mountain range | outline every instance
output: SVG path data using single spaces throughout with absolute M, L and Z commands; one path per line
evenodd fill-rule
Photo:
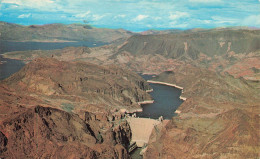
M 4 22 L 0 22 L 0 34 L 1 40 L 10 41 L 18 41 L 23 42 L 27 41 L 44 42 L 66 42 L 85 41 L 90 42 L 88 41 L 99 43 L 110 43 L 115 40 L 128 37 L 135 33 L 121 29 L 104 29 L 96 28 L 86 24 L 72 24 L 68 25 L 60 24 L 33 25 L 27 26 L 10 23 Z
M 134 72 L 150 74 L 157 74 L 152 80 L 175 84 L 184 88 L 181 96 L 186 99 L 178 109 L 178 115 L 173 117 L 168 123 L 154 129 L 149 141 L 147 150 L 144 154 L 144 158 L 253 158 L 259 157 L 259 143 L 260 85 L 260 33 L 259 29 L 237 28 L 220 28 L 216 29 L 196 29 L 184 31 L 175 30 L 169 31 L 149 31 L 119 39 L 107 45 L 92 48 L 84 47 L 72 47 L 55 50 L 36 50 L 11 52 L 5 53 L 3 57 L 21 60 L 28 64 L 18 72 L 1 82 L 2 99 L 6 99 L 2 105 L 6 113 L 19 114 L 20 111 L 29 109 L 40 115 L 38 109 L 50 109 L 51 112 L 61 111 L 65 113 L 74 113 L 79 115 L 80 119 L 87 121 L 90 126 L 89 132 L 93 131 L 92 138 L 87 139 L 101 145 L 107 141 L 112 142 L 114 150 L 101 151 L 99 148 L 89 154 L 94 157 L 106 152 L 119 156 L 116 145 L 120 143 L 124 151 L 128 143 L 123 143 L 123 139 L 129 142 L 130 132 L 126 123 L 114 138 L 105 133 L 101 133 L 102 125 L 108 130 L 113 127 L 107 122 L 108 118 L 119 118 L 109 114 L 119 114 L 120 109 L 138 108 L 137 101 L 148 100 L 152 98 L 145 92 L 150 88 L 148 84 Z M 11 124 L 1 124 L 2 128 L 1 149 L 4 153 L 9 154 L 9 146 L 6 142 L 10 132 L 18 136 L 20 126 L 18 117 L 14 119 L 8 115 L 3 117 L 1 122 L 12 120 Z M 49 123 L 60 119 L 46 113 L 40 116 Z M 68 149 L 59 147 L 53 154 L 58 155 Z M 37 103 L 41 103 L 42 108 L 34 107 Z M 56 143 L 56 135 L 53 136 L 51 141 Z M 121 157 L 127 157 L 127 153 L 121 153 Z M 22 105 L 18 106 L 19 101 L 23 101 Z M 99 128 L 93 125 L 100 123 Z M 102 143 L 101 138 L 99 134 L 105 139 Z M 59 134 L 55 128 L 53 132 Z M 71 107 L 77 104 L 77 108 Z M 96 112 L 101 111 L 104 115 Z M 2 130 L 7 128 L 8 132 Z

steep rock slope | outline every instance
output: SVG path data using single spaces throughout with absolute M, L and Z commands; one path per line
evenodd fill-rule
M 126 141 L 124 141 L 119 138 L 105 138 L 105 135 L 101 133 L 98 137 L 93 132 L 93 128 L 99 129 L 96 125 L 95 127 L 88 125 L 90 124 L 83 120 L 77 115 L 53 108 L 38 106 L 33 106 L 29 107 L 26 104 L 26 107 L 21 106 L 17 107 L 13 106 L 11 111 L 3 111 L 0 120 L 0 138 L 1 144 L 0 157 L 9 158 L 54 158 L 58 157 L 67 158 L 128 158 L 127 149 L 126 151 L 127 146 L 120 144 Z M 126 129 L 121 129 L 121 132 L 117 130 L 113 131 L 109 133 L 125 134 L 122 130 L 128 130 Z M 103 141 L 98 140 L 102 134 L 104 137 Z M 1 105 L 1 109 L 6 106 Z
M 126 44 L 121 47 L 119 51 L 126 51 L 136 55 L 145 54 L 158 54 L 162 55 L 166 57 L 175 58 L 179 58 L 183 57 L 191 59 L 197 59 L 200 53 L 206 54 L 208 56 L 212 57 L 216 55 L 222 55 L 229 51 L 233 51 L 237 53 L 246 53 L 253 52 L 260 49 L 259 47 L 260 37 L 259 38 L 260 30 L 210 30 L 203 32 L 184 32 L 172 34 L 154 35 L 135 35 L 128 39 Z
M 125 65 L 137 71 L 141 71 L 147 73 L 160 73 L 168 70 L 172 70 L 179 65 L 187 63 L 191 63 L 195 65 L 213 70 L 219 72 L 227 72 L 236 77 L 245 77 L 252 80 L 259 80 L 259 73 L 254 73 L 260 69 L 259 65 L 260 59 L 260 32 L 259 30 L 227 29 L 214 29 L 197 32 L 185 31 L 177 33 L 157 35 L 135 35 L 131 37 L 119 48 L 118 53 L 113 55 L 113 58 L 116 59 L 117 63 Z

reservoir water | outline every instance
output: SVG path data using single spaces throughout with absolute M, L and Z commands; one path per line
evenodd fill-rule
M 61 49 L 67 47 L 78 47 L 82 46 L 91 47 L 95 47 L 104 45 L 107 43 L 103 43 L 99 42 L 98 43 L 85 41 L 69 42 L 16 42 L 4 41 L 0 40 L 0 54 L 6 52 L 17 51 L 36 50 L 48 50 Z
M 146 104 L 142 105 L 143 111 L 144 112 L 138 112 L 136 113 L 137 117 L 140 117 L 157 119 L 161 116 L 163 116 L 164 119 L 171 119 L 175 114 L 175 110 L 181 105 L 183 101 L 180 99 L 179 98 L 181 94 L 181 90 L 174 87 L 169 86 L 160 84 L 156 84 L 150 83 L 150 85 L 153 89 L 153 90 L 150 94 L 152 97 L 154 101 L 154 103 L 150 104 Z M 141 75 L 144 79 L 148 80 L 152 78 L 152 75 Z
M 16 60 L 4 58 L 0 55 L 0 60 L 2 64 L 0 64 L 0 80 L 2 80 L 10 76 L 16 72 L 18 72 L 25 64 L 21 61 L 20 60 Z

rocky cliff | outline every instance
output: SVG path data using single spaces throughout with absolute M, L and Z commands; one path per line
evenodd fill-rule
M 126 139 L 130 140 L 129 125 L 121 124 L 122 129 L 118 130 L 108 129 L 105 134 L 102 129 L 95 125 L 91 125 L 90 121 L 83 121 L 78 115 L 64 111 L 48 107 L 36 106 L 26 107 L 20 106 L 16 108 L 16 112 L 8 111 L 3 111 L 1 115 L 0 136 L 1 145 L 0 156 L 2 158 L 55 158 L 59 157 L 66 158 L 129 158 L 127 151 L 128 144 L 125 139 L 115 136 L 108 138 L 108 134 L 127 134 Z M 99 121 L 99 123 L 108 124 L 109 126 L 109 121 Z M 98 134 L 93 133 L 93 129 L 97 129 L 99 130 Z

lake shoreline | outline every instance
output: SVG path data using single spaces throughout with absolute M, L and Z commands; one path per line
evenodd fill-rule
M 149 80 L 146 81 L 149 83 L 160 84 L 174 87 L 182 90 L 182 94 L 184 89 L 184 88 L 175 84 L 173 84 L 164 82 Z M 181 94 L 179 98 L 184 101 L 188 100 L 187 99 L 187 98 L 182 96 Z
M 169 86 L 177 88 L 182 90 L 181 94 L 183 93 L 184 88 L 175 84 L 168 83 L 159 81 L 147 80 L 148 83 L 160 84 Z M 183 95 L 180 95 L 179 98 L 180 99 L 184 101 L 188 100 L 186 99 L 188 98 L 181 96 Z M 181 112 L 181 111 L 177 109 L 175 112 L 176 114 L 180 114 Z

